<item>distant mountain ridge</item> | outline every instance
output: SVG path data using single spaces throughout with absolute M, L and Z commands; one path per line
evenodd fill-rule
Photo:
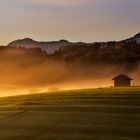
M 48 54 L 52 54 L 56 51 L 59 50 L 60 47 L 71 45 L 79 45 L 79 46 L 84 44 L 89 45 L 89 44 L 93 44 L 95 43 L 91 43 L 77 42 L 75 43 L 67 41 L 67 40 L 54 41 L 46 42 L 43 41 L 43 42 L 36 41 L 32 39 L 28 38 L 24 38 L 26 39 L 22 39 L 16 40 L 8 44 L 7 46 L 19 47 L 32 48 L 41 48 L 43 50 L 47 51 Z M 139 33 L 134 36 L 125 40 L 119 41 L 117 42 L 128 42 L 137 41 L 135 42 L 140 43 L 140 33 Z M 103 43 L 101 42 L 100 42 L 98 43 Z M 106 41 L 105 43 L 107 43 Z
M 134 36 L 128 39 L 124 40 L 125 41 L 131 42 L 132 41 L 137 41 L 135 42 L 140 43 L 140 33 L 139 33 Z
M 21 47 L 30 48 L 41 48 L 43 50 L 47 51 L 48 54 L 52 54 L 53 53 L 57 50 L 58 50 L 60 46 L 65 46 L 71 44 L 71 43 L 66 40 L 55 41 L 47 42 L 42 42 L 36 41 L 32 39 L 28 38 L 24 38 L 26 39 L 22 39 L 16 40 L 8 44 L 7 46 Z

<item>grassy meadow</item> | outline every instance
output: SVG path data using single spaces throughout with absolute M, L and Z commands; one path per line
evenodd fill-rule
M 44 93 L 28 95 L 17 96 L 9 97 L 4 97 L 0 98 L 0 140 L 139 140 L 140 138 L 140 87 L 124 88 L 115 88 L 110 88 L 88 89 L 83 90 L 63 91 L 48 93 Z

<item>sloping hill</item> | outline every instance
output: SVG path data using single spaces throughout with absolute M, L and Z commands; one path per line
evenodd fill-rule
M 4 140 L 43 140 L 94 140 L 131 140 L 129 139 L 140 140 L 140 135 L 139 131 L 140 127 L 140 101 L 140 88 L 108 88 L 106 89 L 96 89 L 73 91 L 61 92 L 31 95 L 19 96 L 12 97 L 0 98 L 0 139 Z

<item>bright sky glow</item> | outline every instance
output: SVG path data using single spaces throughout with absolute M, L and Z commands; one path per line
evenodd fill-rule
M 96 41 L 117 40 L 124 39 L 139 32 L 140 32 L 140 20 L 139 16 L 140 10 L 140 0 L 0 0 L 0 44 L 6 44 L 13 40 L 21 38 L 29 37 L 38 40 L 42 40 L 46 41 L 49 40 L 53 40 L 66 39 L 72 41 L 79 41 L 92 42 Z

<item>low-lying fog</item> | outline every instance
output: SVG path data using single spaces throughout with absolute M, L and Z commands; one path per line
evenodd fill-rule
M 44 92 L 50 89 L 52 90 L 55 89 L 63 90 L 72 89 L 90 88 L 101 87 L 106 87 L 113 86 L 113 83 L 112 78 L 118 74 L 122 73 L 129 74 L 127 75 L 134 79 L 133 83 L 131 84 L 136 86 L 140 84 L 139 80 L 140 80 L 139 74 L 140 68 L 139 66 L 138 66 L 132 70 L 128 69 L 128 67 L 123 65 L 115 65 L 95 64 L 97 65 L 91 64 L 83 64 L 75 63 L 69 64 L 55 60 L 48 60 L 42 61 L 36 60 L 39 58 L 36 58 L 29 56 L 22 55 L 22 52 L 7 51 L 5 52 L 1 52 L 0 55 L 0 90 L 1 88 L 0 96 L 8 96 L 22 94 L 27 94 L 31 93 Z

